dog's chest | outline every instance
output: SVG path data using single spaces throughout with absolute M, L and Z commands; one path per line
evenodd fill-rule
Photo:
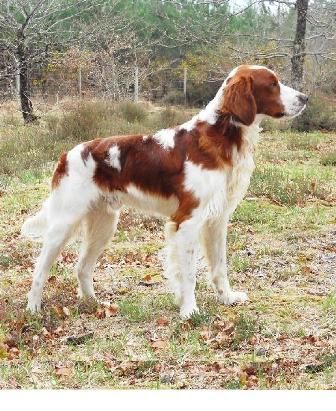
M 238 154 L 235 156 L 232 168 L 227 172 L 226 200 L 229 212 L 232 213 L 243 198 L 247 191 L 250 183 L 250 179 L 254 169 L 255 165 L 252 152 L 246 151 L 246 152 Z

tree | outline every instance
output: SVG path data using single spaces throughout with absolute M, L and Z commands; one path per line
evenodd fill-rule
M 296 27 L 295 36 L 293 44 L 293 54 L 291 58 L 291 80 L 292 86 L 296 89 L 301 90 L 303 85 L 303 79 L 304 65 L 306 44 L 305 40 L 306 34 L 307 17 L 309 0 L 297 0 L 296 4 L 297 16 L 297 20 Z
M 68 22 L 78 16 L 82 15 L 95 6 L 100 5 L 101 1 L 80 0 L 76 1 L 54 0 L 1 0 L 0 5 L 0 52 L 7 57 L 8 64 L 3 71 L 2 77 L 19 78 L 18 84 L 22 115 L 25 123 L 31 123 L 36 119 L 31 99 L 31 84 L 30 69 L 46 62 L 51 49 L 67 42 L 74 36 Z M 59 29 L 61 25 L 64 32 Z

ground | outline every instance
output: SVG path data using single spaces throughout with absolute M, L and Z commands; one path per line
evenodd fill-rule
M 207 388 L 242 389 L 336 389 L 336 200 L 335 135 L 318 132 L 308 134 L 273 130 L 264 132 L 256 157 L 257 166 L 248 195 L 234 214 L 229 229 L 229 270 L 233 288 L 249 292 L 248 304 L 227 307 L 219 304 L 207 283 L 204 264 L 200 259 L 197 292 L 197 299 L 201 312 L 188 321 L 181 321 L 162 269 L 163 228 L 164 220 L 143 216 L 129 209 L 123 212 L 118 232 L 99 261 L 94 276 L 99 303 L 78 300 L 76 294 L 77 285 L 74 271 L 79 241 L 74 241 L 64 250 L 53 267 L 45 288 L 42 314 L 32 315 L 25 312 L 26 295 L 30 286 L 34 262 L 41 245 L 20 237 L 20 227 L 25 218 L 37 211 L 48 192 L 52 161 L 38 172 L 27 165 L 12 175 L 10 167 L 2 172 L 0 199 L 0 388 Z M 16 132 L 35 134 L 40 126 L 28 128 L 15 124 L 13 129 L 2 127 L 0 137 L 4 142 L 6 132 L 13 141 Z M 15 150 L 23 150 L 20 143 Z

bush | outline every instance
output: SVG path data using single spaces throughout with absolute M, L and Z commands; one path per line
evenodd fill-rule
M 157 123 L 157 128 L 164 128 L 173 127 L 180 124 L 184 122 L 188 119 L 190 118 L 190 114 L 182 109 L 183 110 L 177 111 L 170 107 L 167 107 L 158 114 Z
M 108 118 L 114 113 L 115 109 L 113 105 L 103 101 L 84 101 L 72 106 L 66 107 L 66 111 L 62 115 L 57 117 L 51 115 L 46 118 L 48 128 L 55 140 L 70 140 L 77 142 L 88 140 L 106 135 L 106 130 L 104 130 L 104 126 Z
M 131 123 L 138 122 L 143 122 L 147 117 L 147 112 L 145 108 L 140 104 L 129 101 L 128 101 L 123 102 L 118 104 L 118 109 L 124 119 Z
M 182 105 L 183 104 L 185 103 L 184 93 L 182 91 L 174 90 L 170 90 L 162 99 L 162 104 Z
M 336 105 L 329 100 L 327 101 L 319 97 L 315 96 L 310 99 L 308 104 L 304 112 L 292 122 L 292 128 L 299 131 L 324 130 L 330 131 L 336 129 Z

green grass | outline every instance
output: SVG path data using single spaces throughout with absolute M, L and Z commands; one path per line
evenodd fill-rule
M 257 165 L 247 197 L 239 206 L 232 217 L 228 236 L 229 276 L 235 289 L 248 291 L 248 304 L 227 307 L 219 304 L 204 275 L 204 269 L 200 268 L 196 296 L 200 311 L 188 321 L 181 321 L 178 316 L 178 309 L 164 279 L 158 253 L 164 244 L 163 219 L 146 217 L 128 209 L 122 214 L 119 231 L 100 260 L 95 272 L 95 287 L 99 301 L 118 305 L 119 312 L 105 317 L 97 314 L 102 306 L 91 300 L 79 302 L 76 295 L 77 282 L 74 274 L 79 246 L 78 242 L 71 243 L 57 260 L 45 288 L 43 313 L 33 316 L 25 314 L 26 296 L 30 286 L 33 265 L 41 245 L 22 239 L 19 235 L 23 220 L 38 209 L 47 195 L 51 171 L 60 152 L 87 138 L 123 133 L 151 132 L 163 125 L 168 127 L 191 116 L 173 109 L 153 110 L 130 104 L 114 105 L 104 102 L 65 103 L 59 112 L 45 112 L 39 125 L 24 127 L 16 114 L 0 114 L 0 170 L 0 388 L 125 388 L 312 389 L 335 389 L 336 367 L 333 340 L 336 330 L 336 306 L 333 264 L 335 256 L 334 242 L 336 173 L 333 160 L 334 135 L 324 133 L 299 133 L 286 130 L 265 132 L 257 153 Z M 79 345 L 66 343 L 69 336 L 80 339 Z M 149 275 L 152 281 L 142 280 Z
M 318 167 L 295 165 L 283 166 L 277 166 L 273 164 L 266 164 L 257 167 L 251 181 L 250 193 L 255 196 L 261 197 L 265 197 L 280 205 L 302 205 L 315 198 L 321 199 L 327 201 L 336 199 L 336 193 L 331 181 L 335 176 L 334 170 L 325 168 Z
M 336 153 L 335 151 L 326 154 L 321 157 L 320 162 L 322 165 L 327 166 L 336 166 Z
M 323 309 L 327 312 L 334 313 L 335 315 L 336 311 L 336 293 L 332 293 L 330 294 L 324 298 L 323 303 Z

